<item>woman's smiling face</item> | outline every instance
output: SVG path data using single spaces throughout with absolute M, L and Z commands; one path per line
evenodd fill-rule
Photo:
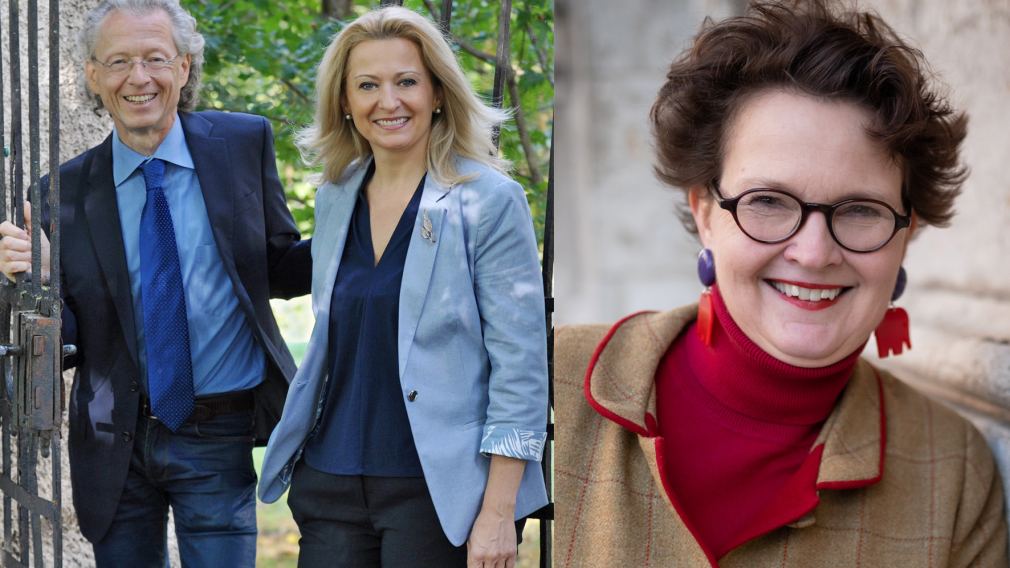
M 730 212 L 720 208 L 705 188 L 691 188 L 690 201 L 703 245 L 714 252 L 718 287 L 731 316 L 750 339 L 774 357 L 796 366 L 817 367 L 837 362 L 861 346 L 881 320 L 888 305 L 911 231 L 901 229 L 885 247 L 870 253 L 854 253 L 843 248 L 831 237 L 823 213 L 811 212 L 803 226 L 790 239 L 774 245 L 756 242 L 741 231 Z M 908 214 L 901 198 L 902 170 L 881 144 L 866 133 L 871 113 L 853 103 L 820 99 L 786 90 L 772 89 L 753 94 L 742 102 L 725 133 L 723 170 L 718 184 L 724 198 L 732 198 L 753 187 L 785 190 L 805 202 L 832 204 L 851 198 L 866 198 L 882 201 L 901 214 Z
M 345 112 L 351 115 L 358 132 L 369 142 L 373 153 L 389 153 L 424 161 L 431 131 L 433 110 L 440 106 L 440 92 L 423 60 L 418 46 L 409 40 L 400 38 L 363 41 L 351 50 L 348 57 L 344 102 Z

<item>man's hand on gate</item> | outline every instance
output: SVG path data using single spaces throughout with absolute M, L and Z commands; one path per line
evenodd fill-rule
M 14 281 L 16 273 L 25 272 L 31 273 L 31 235 L 32 219 L 30 203 L 26 201 L 24 205 L 25 229 L 21 229 L 9 221 L 0 222 L 0 270 L 9 280 Z M 46 234 L 41 232 L 41 242 L 43 282 L 49 282 L 50 244 Z

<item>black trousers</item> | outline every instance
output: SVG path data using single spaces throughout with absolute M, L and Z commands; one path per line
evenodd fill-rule
M 295 468 L 287 501 L 301 534 L 298 567 L 303 568 L 325 567 L 330 568 L 449 568 L 466 566 L 466 546 L 454 547 L 443 532 L 432 501 L 423 478 L 406 478 L 334 475 L 318 471 L 306 465 L 303 460 Z M 518 543 L 525 520 L 516 523 Z

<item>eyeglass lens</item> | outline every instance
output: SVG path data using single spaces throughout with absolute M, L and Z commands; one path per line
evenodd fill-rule
M 758 190 L 749 192 L 741 196 L 736 208 L 736 218 L 742 230 L 757 241 L 778 242 L 788 238 L 797 231 L 803 218 L 803 205 L 797 198 L 783 192 Z M 869 251 L 880 247 L 893 236 L 895 225 L 894 212 L 882 204 L 871 201 L 861 201 L 857 200 L 844 203 L 834 208 L 831 218 L 831 229 L 835 238 L 843 247 L 856 251 Z
M 111 73 L 121 73 L 131 71 L 134 65 L 141 65 L 146 71 L 151 72 L 162 71 L 172 67 L 176 58 L 167 59 L 162 57 L 150 57 L 146 59 L 117 59 L 103 63 Z

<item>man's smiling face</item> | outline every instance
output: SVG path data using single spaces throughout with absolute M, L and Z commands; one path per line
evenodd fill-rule
M 125 144 L 138 151 L 145 147 L 141 140 L 163 139 L 173 125 L 182 88 L 189 79 L 190 55 L 180 56 L 173 37 L 173 26 L 169 17 L 163 10 L 154 10 L 145 14 L 138 14 L 125 10 L 114 10 L 102 21 L 92 60 L 86 61 L 85 70 L 89 88 L 99 96 L 114 121 L 119 136 Z M 170 68 L 158 70 L 144 67 L 140 61 L 155 58 L 170 60 L 177 57 Z M 122 60 L 133 62 L 126 71 L 116 73 L 102 65 Z

